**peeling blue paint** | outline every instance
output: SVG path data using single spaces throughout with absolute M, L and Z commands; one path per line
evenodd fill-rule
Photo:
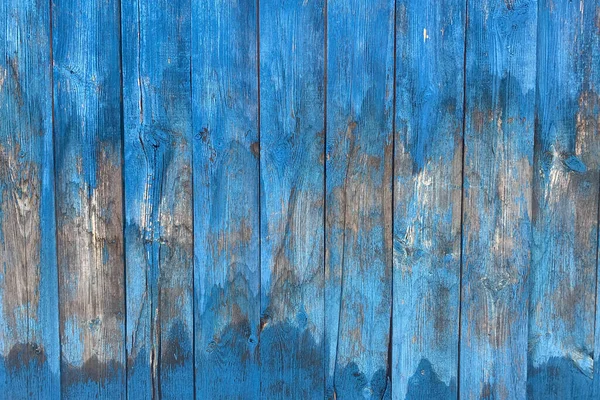
M 162 0 L 158 1 L 6 0 L 0 4 L 0 399 L 36 398 L 349 399 L 600 399 L 600 311 L 598 275 L 600 164 L 600 5 L 594 0 Z

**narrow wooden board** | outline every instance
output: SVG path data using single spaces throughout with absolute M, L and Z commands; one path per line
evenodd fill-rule
M 535 1 L 484 0 L 468 2 L 468 20 L 466 44 L 466 119 L 464 145 L 463 244 L 460 362 L 460 399 L 521 399 L 526 397 L 528 292 L 531 239 L 532 178 L 536 71 L 536 25 L 537 5 Z
M 600 102 L 597 86 L 600 81 L 593 81 L 592 70 L 600 64 L 592 58 L 591 46 L 598 37 L 598 29 L 595 25 L 597 1 L 569 2 L 552 2 L 548 0 L 539 0 L 538 30 L 537 117 L 534 160 L 533 241 L 532 253 L 529 340 L 530 346 L 528 380 L 528 395 L 533 399 L 562 399 L 591 398 L 594 362 L 594 326 L 596 283 L 591 277 L 596 275 L 596 263 L 600 152 L 600 136 L 598 128 L 598 109 Z
M 260 2 L 260 49 L 261 147 L 261 302 L 262 314 L 260 343 L 262 399 L 315 399 L 324 397 L 324 234 L 324 21 L 324 2 L 320 0 L 307 2 L 303 0 L 265 0 Z
M 327 2 L 327 39 L 326 212 L 326 329 L 327 397 L 338 399 L 387 396 L 391 393 L 388 366 L 392 292 L 392 195 L 394 43 L 394 2 L 389 0 L 364 1 L 354 0 L 335 0 Z
M 460 294 L 462 153 L 465 20 L 466 2 L 462 0 L 398 0 L 396 6 L 396 93 L 394 210 L 393 332 L 392 363 L 393 399 L 456 399 L 458 375 L 459 307 Z
M 122 146 L 119 2 L 115 0 L 96 2 L 77 0 L 55 0 L 53 4 L 54 96 L 54 120 L 56 172 L 57 242 L 59 276 L 62 398 L 107 398 L 116 399 L 125 397 L 125 333 L 122 174 Z
M 58 317 L 58 295 L 54 209 L 54 184 L 52 128 L 52 94 L 50 16 L 49 3 L 30 0 L 5 0 L 0 5 L 0 90 L 0 398 L 36 398 L 59 399 L 60 389 Z
M 194 157 L 195 314 L 196 399 L 218 399 L 259 398 L 260 384 L 258 345 L 260 311 L 259 208 L 259 152 L 258 115 L 257 4 L 256 0 L 193 0 L 192 5 L 192 58 Z
M 125 132 L 124 146 L 125 231 L 127 281 L 127 315 L 128 397 L 141 399 L 156 398 L 194 398 L 193 349 L 193 237 L 192 184 L 192 136 L 190 58 L 191 54 L 191 2 L 187 0 L 163 0 L 159 1 L 138 0 L 122 3 L 124 112 Z

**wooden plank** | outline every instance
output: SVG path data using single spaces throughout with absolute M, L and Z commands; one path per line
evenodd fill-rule
M 49 3 L 30 0 L 5 0 L 0 5 L 0 11 L 3 16 L 0 20 L 0 398 L 39 398 L 58 399 L 60 390 L 57 277 L 53 187 L 54 183 L 52 129 L 52 101 L 50 15 Z
M 191 91 L 190 64 L 191 4 L 188 0 L 136 1 L 122 3 L 125 146 L 125 234 L 127 277 L 127 312 L 128 398 L 192 398 L 194 394 L 193 350 L 193 249 Z
M 540 0 L 538 19 L 538 75 L 537 118 L 534 161 L 533 237 L 530 304 L 528 393 L 531 399 L 558 399 L 591 398 L 593 370 L 595 295 L 596 253 L 597 246 L 600 139 L 597 120 L 600 101 L 596 88 L 600 82 L 593 79 L 592 70 L 599 62 L 592 58 L 592 45 L 599 35 L 595 22 L 597 2 L 591 1 L 573 2 Z
M 323 354 L 324 316 L 324 117 L 324 0 L 306 2 L 302 0 L 265 0 L 260 2 L 260 85 L 261 107 L 260 111 L 261 131 L 261 301 L 262 315 L 260 343 L 262 399 L 309 399 L 324 398 L 324 359 Z
M 394 2 L 389 0 L 363 1 L 332 0 L 327 3 L 327 42 L 326 227 L 326 331 L 327 397 L 332 398 L 379 398 L 391 394 L 388 367 L 388 347 L 390 339 L 392 259 L 392 179 L 393 136 L 392 129 L 393 108 Z
M 531 241 L 531 207 L 536 67 L 536 1 L 483 0 L 468 2 L 468 17 L 466 59 L 466 120 L 464 146 L 463 258 L 460 369 L 460 399 L 521 399 L 526 397 L 528 281 Z
M 216 399 L 259 398 L 260 390 L 258 343 L 260 313 L 259 206 L 258 66 L 257 53 L 257 4 L 255 0 L 193 0 L 192 5 L 192 63 L 194 155 L 195 315 L 196 399 Z
M 57 238 L 60 304 L 61 362 L 62 398 L 125 398 L 125 329 L 122 197 L 120 50 L 119 2 L 115 0 L 100 2 L 76 0 L 54 0 L 53 5 L 54 100 L 56 166 Z
M 396 7 L 396 117 L 395 132 L 393 325 L 392 365 L 393 399 L 457 399 L 460 283 L 463 103 L 465 26 L 465 0 L 398 0 Z

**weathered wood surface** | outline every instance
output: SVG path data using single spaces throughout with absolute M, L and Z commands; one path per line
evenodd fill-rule
M 599 22 L 598 3 L 593 1 L 574 2 L 539 0 L 537 82 L 537 120 L 535 144 L 533 188 L 533 236 L 529 336 L 530 346 L 528 380 L 528 396 L 537 399 L 562 399 L 591 398 L 594 363 L 594 323 L 596 292 L 596 282 L 591 277 L 596 275 L 597 262 L 598 190 L 600 159 L 600 133 L 598 129 L 599 83 L 596 70 L 600 62 L 591 47 L 597 45 L 600 26 L 594 26 Z
M 60 318 L 62 399 L 97 398 L 125 398 L 125 295 L 123 235 L 122 168 L 122 137 L 119 2 L 115 0 L 96 2 L 77 0 L 54 0 L 52 12 L 54 91 L 54 127 L 56 163 L 56 214 Z
M 526 395 L 527 364 L 528 284 L 531 246 L 532 178 L 536 80 L 536 20 L 537 6 L 536 1 L 468 0 L 466 39 L 465 70 L 466 87 L 464 149 L 462 287 L 459 388 L 460 399 L 523 399 Z
M 0 9 L 0 399 L 42 398 L 351 399 L 600 399 L 600 278 L 598 273 L 600 164 L 600 5 L 595 0 L 162 0 L 158 1 L 3 0 Z
M 398 0 L 396 7 L 396 97 L 395 130 L 393 323 L 392 374 L 394 399 L 455 399 L 457 395 L 459 325 L 460 265 L 463 105 L 463 61 L 465 37 L 465 0 Z
M 192 5 L 192 72 L 194 152 L 193 168 L 194 178 L 195 292 L 195 322 L 196 399 L 222 398 L 259 398 L 260 390 L 259 351 L 258 346 L 260 318 L 259 169 L 258 81 L 257 2 L 248 0 L 193 0 Z
M 0 398 L 59 398 L 60 387 L 58 317 L 58 295 L 56 260 L 54 204 L 54 168 L 52 140 L 51 60 L 49 2 L 7 0 L 0 3 L 0 13 L 5 16 L 0 20 Z
M 127 373 L 129 398 L 192 398 L 194 394 L 193 379 L 193 224 L 192 197 L 192 131 L 190 62 L 191 50 L 191 4 L 189 0 L 159 1 L 136 0 L 122 3 L 124 115 L 124 148 L 125 230 L 127 288 Z
M 326 168 L 326 252 L 325 271 L 326 275 L 325 336 L 327 371 L 327 398 L 381 398 L 390 394 L 389 350 L 392 295 L 392 207 L 393 108 L 394 2 L 389 0 L 365 1 L 333 0 L 327 2 L 327 55 Z
M 260 93 L 261 227 L 261 317 L 260 350 L 262 399 L 307 399 L 324 397 L 324 241 L 324 134 L 324 1 L 266 0 L 260 3 Z

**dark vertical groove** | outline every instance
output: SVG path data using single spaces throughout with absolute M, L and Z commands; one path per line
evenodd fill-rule
M 467 102 L 467 44 L 469 16 L 468 13 L 469 0 L 465 0 L 464 31 L 463 62 L 463 103 L 462 134 L 462 160 L 461 183 L 461 206 L 460 219 L 461 223 L 460 234 L 460 256 L 459 279 L 458 335 L 458 349 L 457 372 L 457 399 L 460 400 L 461 378 L 461 357 L 462 335 L 462 324 L 463 284 L 464 247 L 464 207 L 465 189 L 464 185 L 465 179 L 465 160 L 466 148 L 465 144 L 466 130 Z
M 258 279 L 259 319 L 259 325 L 257 331 L 257 337 L 258 345 L 256 348 L 258 358 L 259 378 L 259 396 L 262 396 L 262 361 L 260 355 L 260 347 L 261 327 L 260 320 L 262 312 L 262 228 L 261 185 L 261 99 L 260 58 L 260 0 L 256 0 L 256 62 L 257 84 L 257 129 L 258 151 L 258 180 L 257 184 L 258 190 L 257 196 L 258 200 Z
M 195 165 L 194 150 L 195 146 L 194 142 L 195 138 L 194 128 L 193 95 L 193 75 L 192 71 L 193 63 L 192 59 L 193 49 L 193 29 L 194 15 L 193 12 L 190 18 L 189 57 L 190 115 L 191 134 L 190 141 L 191 148 L 190 149 L 191 156 L 190 163 L 191 186 L 192 230 L 192 318 L 192 372 L 193 400 L 196 400 L 197 381 L 196 378 L 196 289 L 196 260 L 195 255 L 196 251 L 195 242 L 196 235 L 195 228 L 195 190 L 194 177 Z M 190 10 L 193 10 L 193 0 L 190 0 Z
M 393 89 L 392 120 L 392 171 L 391 194 L 391 249 L 387 250 L 392 253 L 390 258 L 391 270 L 390 278 L 391 292 L 391 303 L 389 329 L 388 352 L 387 369 L 386 373 L 390 386 L 389 391 L 393 390 L 392 374 L 393 362 L 393 326 L 394 304 L 394 246 L 395 224 L 395 188 L 396 170 L 395 166 L 396 148 L 396 121 L 397 71 L 397 0 L 394 1 L 393 16 Z
M 326 399 L 327 393 L 327 380 L 328 369 L 327 360 L 328 362 L 326 341 L 327 333 L 326 297 L 327 277 L 327 198 L 327 160 L 328 156 L 327 149 L 327 115 L 328 59 L 328 22 L 327 18 L 328 0 L 324 0 L 323 9 L 323 24 L 324 32 L 323 37 L 324 41 L 323 46 L 324 55 L 323 60 L 324 64 L 323 69 L 323 75 L 324 79 L 323 86 L 323 175 L 323 280 L 323 330 L 323 340 L 322 344 L 323 358 L 323 376 L 324 396 Z
M 119 0 L 119 11 L 118 15 L 119 33 L 119 53 L 120 99 L 120 129 L 121 135 L 120 139 L 121 143 L 121 176 L 122 214 L 122 218 L 123 268 L 123 299 L 124 323 L 125 327 L 123 340 L 124 352 L 124 372 L 125 382 L 124 386 L 125 394 L 125 398 L 128 399 L 128 365 L 127 342 L 127 330 L 128 326 L 127 311 L 127 280 L 126 233 L 125 229 L 126 219 L 126 212 L 125 177 L 125 147 L 124 106 L 124 90 L 123 67 L 123 35 L 122 12 L 122 2 Z
M 536 147 L 541 146 L 540 137 L 539 114 L 538 116 L 539 106 L 538 101 L 540 93 L 539 90 L 539 65 L 541 57 L 540 52 L 541 47 L 539 42 L 541 27 L 539 23 L 540 10 L 542 6 L 540 4 L 541 1 L 537 1 L 536 6 L 536 59 L 534 113 L 534 124 L 532 176 L 531 202 L 532 213 L 531 218 L 531 229 L 530 234 L 531 238 L 529 270 L 527 272 L 527 277 L 531 276 L 531 273 L 534 244 L 533 236 L 539 207 L 534 206 L 534 202 L 538 193 L 536 181 L 540 179 L 539 175 L 535 173 L 536 163 L 539 152 L 536 151 Z M 526 348 L 526 389 L 527 385 L 529 372 L 529 352 Z M 531 284 L 528 277 L 528 285 L 526 289 L 528 304 L 531 297 Z M 526 313 L 527 313 L 527 337 L 529 341 L 529 304 Z
M 58 244 L 58 206 L 56 185 L 57 173 L 56 134 L 55 130 L 54 77 L 53 36 L 53 0 L 49 0 L 49 40 L 50 62 L 49 70 L 50 74 L 51 118 L 52 149 L 53 155 L 52 161 L 53 163 L 53 177 L 54 213 L 55 223 L 54 232 L 57 284 L 56 292 L 58 299 L 57 303 L 58 335 L 58 339 L 59 375 L 58 379 L 59 389 L 59 398 L 62 398 L 62 337 L 60 303 L 60 274 Z

